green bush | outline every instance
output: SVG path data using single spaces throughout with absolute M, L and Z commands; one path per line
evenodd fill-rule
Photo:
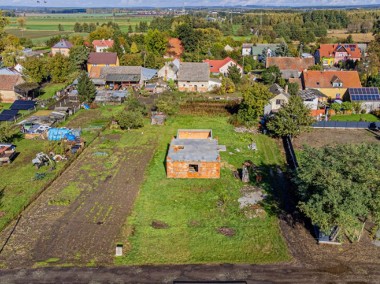
M 127 110 L 129 111 L 123 111 L 119 113 L 116 117 L 116 121 L 117 121 L 121 129 L 136 129 L 144 126 L 144 122 L 142 113 L 140 112 L 134 112 Z

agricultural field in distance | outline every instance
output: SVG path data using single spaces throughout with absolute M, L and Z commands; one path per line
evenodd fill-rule
M 368 43 L 375 39 L 372 33 L 350 33 L 345 29 L 340 29 L 342 30 L 329 30 L 327 36 L 327 38 L 332 38 L 338 40 L 338 39 L 343 40 L 345 39 L 351 34 L 353 39 L 353 42 Z
M 150 22 L 153 18 L 152 16 L 140 17 L 142 16 L 136 17 L 116 15 L 114 18 L 111 14 L 40 14 L 36 15 L 30 14 L 32 15 L 26 15 L 26 26 L 23 32 L 21 31 L 17 23 L 17 18 L 9 18 L 10 23 L 7 27 L 6 31 L 19 37 L 31 38 L 36 43 L 45 41 L 50 37 L 60 34 L 74 34 L 73 28 L 76 22 L 83 23 L 93 23 L 101 25 L 110 21 L 118 24 L 123 32 L 127 32 L 129 26 L 135 27 L 140 22 Z M 62 25 L 65 31 L 58 31 L 58 24 Z M 88 35 L 85 33 L 80 33 L 80 35 Z

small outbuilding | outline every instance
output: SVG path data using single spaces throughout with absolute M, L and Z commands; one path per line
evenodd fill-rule
M 218 145 L 218 140 L 213 138 L 211 129 L 207 130 L 179 129 L 176 137 L 172 139 L 166 160 L 167 178 L 204 178 L 213 179 L 220 178 L 220 168 L 221 160 L 219 152 L 223 147 Z

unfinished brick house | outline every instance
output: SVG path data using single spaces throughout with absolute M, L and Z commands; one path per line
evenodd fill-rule
M 209 179 L 214 178 L 220 178 L 220 168 L 221 160 L 219 152 L 225 149 L 225 146 L 218 145 L 218 141 L 212 137 L 212 130 L 178 130 L 177 135 L 171 142 L 166 160 L 167 178 L 205 178 Z

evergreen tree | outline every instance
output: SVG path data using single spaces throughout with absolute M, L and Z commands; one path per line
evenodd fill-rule
M 234 64 L 228 67 L 228 72 L 227 76 L 232 80 L 234 84 L 236 84 L 240 83 L 241 79 L 241 73 L 239 68 Z
M 96 91 L 95 85 L 93 83 L 85 72 L 82 72 L 81 76 L 79 78 L 77 87 L 79 99 L 81 103 L 85 102 L 90 103 L 95 99 Z
M 304 104 L 300 96 L 291 96 L 288 103 L 285 105 L 271 118 L 267 124 L 267 128 L 277 137 L 289 136 L 294 137 L 298 136 L 300 134 L 313 123 L 313 119 L 310 115 L 310 109 L 306 106 Z

